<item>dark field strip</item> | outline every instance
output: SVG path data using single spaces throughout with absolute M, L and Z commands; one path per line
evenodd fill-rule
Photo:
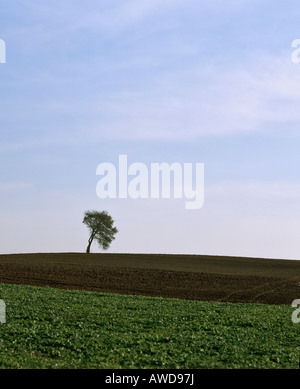
M 0 263 L 11 263 L 18 264 L 25 263 L 42 265 L 49 264 L 84 265 L 132 268 L 137 269 L 149 269 L 168 270 L 219 274 L 238 275 L 247 275 L 286 278 L 300 276 L 300 260 L 290 260 L 240 257 L 201 255 L 181 255 L 159 254 L 139 254 L 105 253 L 93 253 L 89 254 L 81 253 L 34 253 L 30 254 L 14 254 L 0 255 Z
M 90 257 L 83 254 L 71 255 L 43 254 L 37 255 L 16 255 L 0 256 L 0 283 L 46 286 L 58 288 L 85 290 L 123 294 L 180 298 L 190 300 L 236 302 L 254 302 L 270 304 L 291 304 L 293 300 L 300 298 L 300 274 L 292 267 L 298 265 L 291 263 L 296 261 L 285 261 L 291 264 L 282 264 L 284 276 L 277 276 L 257 275 L 259 265 L 257 260 L 254 268 L 252 263 L 253 274 L 238 274 L 245 272 L 246 262 L 241 264 L 240 269 L 236 260 L 234 270 L 232 263 L 228 266 L 233 271 L 237 274 L 226 274 L 226 267 L 223 263 L 223 275 L 220 263 L 210 264 L 210 269 L 219 269 L 220 273 L 202 272 L 198 262 L 198 271 L 183 271 L 140 268 L 125 267 L 126 262 L 122 256 L 123 266 L 116 266 L 116 260 L 111 267 L 98 255 Z M 179 265 L 178 257 L 176 263 L 173 267 Z M 181 259 L 181 268 L 185 260 Z M 276 273 L 277 269 L 273 270 L 270 274 Z

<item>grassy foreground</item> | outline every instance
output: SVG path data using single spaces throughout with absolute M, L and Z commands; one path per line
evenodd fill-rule
M 217 303 L 137 296 L 131 296 L 28 286 L 0 284 L 0 298 L 6 302 L 6 323 L 0 323 L 0 368 L 101 368 L 246 368 L 282 368 L 287 369 L 298 368 L 300 351 L 300 324 L 294 324 L 290 318 L 294 308 L 277 305 Z

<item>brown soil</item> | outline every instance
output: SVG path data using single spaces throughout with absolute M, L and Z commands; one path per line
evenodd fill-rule
M 128 254 L 101 254 L 55 253 L 49 254 L 42 253 L 38 254 L 24 254 L 0 255 L 0 283 L 20 284 L 95 291 L 125 294 L 133 294 L 198 300 L 232 302 L 255 302 L 271 304 L 291 304 L 293 300 L 300 298 L 300 261 L 268 259 L 182 255 Z

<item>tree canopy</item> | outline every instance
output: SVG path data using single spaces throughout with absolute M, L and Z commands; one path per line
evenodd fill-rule
M 100 212 L 98 211 L 86 211 L 84 214 L 83 223 L 88 227 L 90 234 L 86 251 L 87 253 L 91 253 L 90 252 L 91 245 L 94 239 L 98 242 L 98 244 L 103 250 L 107 250 L 112 242 L 115 238 L 115 234 L 118 233 L 117 228 L 113 226 L 114 222 L 113 218 L 105 211 Z

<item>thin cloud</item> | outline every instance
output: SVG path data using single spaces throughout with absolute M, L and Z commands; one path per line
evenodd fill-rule
M 292 67 L 288 59 L 274 58 L 261 58 L 254 67 L 235 67 L 231 70 L 216 68 L 212 68 L 208 70 L 199 68 L 184 70 L 158 76 L 155 82 L 144 91 L 137 92 L 135 96 L 133 91 L 110 97 L 104 105 L 105 112 L 110 116 L 111 120 L 109 124 L 104 126 L 94 126 L 93 133 L 113 138 L 117 136 L 123 139 L 155 139 L 188 140 L 211 136 L 223 136 L 233 134 L 252 132 L 256 133 L 275 130 L 280 126 L 285 133 L 289 131 L 297 132 L 300 119 L 300 111 L 294 108 L 300 105 L 300 76 L 299 69 Z
M 267 199 L 272 200 L 276 199 L 281 200 L 295 200 L 299 201 L 300 197 L 300 183 L 276 181 L 272 181 L 244 180 L 229 180 L 208 185 L 205 190 L 207 198 L 230 198 L 233 200 L 237 198 L 247 201 L 250 199 Z
M 4 182 L 0 182 L 0 193 L 6 193 L 19 192 L 20 190 L 29 189 L 33 187 L 32 184 L 26 183 L 16 183 Z

